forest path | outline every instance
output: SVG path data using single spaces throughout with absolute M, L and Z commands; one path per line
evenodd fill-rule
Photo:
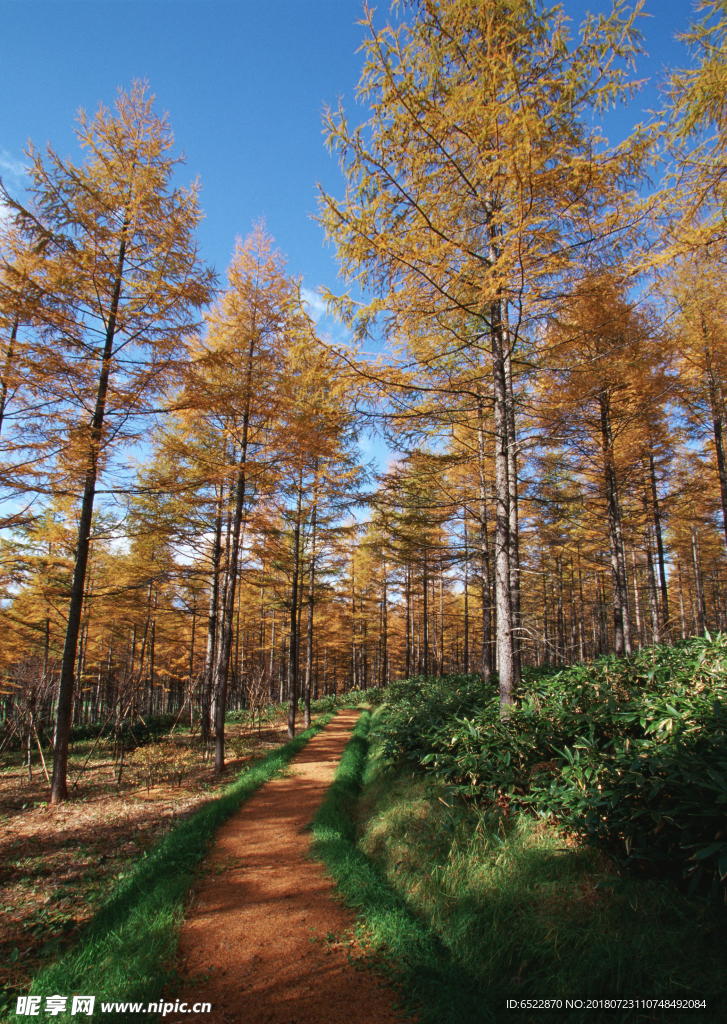
M 285 774 L 270 781 L 223 826 L 205 863 L 206 875 L 197 887 L 181 933 L 177 968 L 181 977 L 177 998 L 190 1004 L 205 1001 L 212 1003 L 212 1013 L 193 1016 L 201 1024 L 356 1024 L 389 1024 L 402 1019 L 391 1010 L 393 991 L 380 988 L 372 973 L 356 970 L 347 962 L 347 946 L 326 940 L 330 933 L 339 934 L 352 926 L 353 915 L 332 899 L 333 883 L 323 876 L 321 865 L 307 858 L 311 834 L 306 831 L 329 785 L 360 712 L 344 709 L 294 758 Z M 165 1020 L 189 1024 L 192 1016 L 172 1014 Z

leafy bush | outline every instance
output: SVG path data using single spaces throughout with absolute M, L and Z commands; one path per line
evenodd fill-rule
M 251 753 L 251 742 L 247 737 L 234 734 L 225 738 L 226 753 L 229 758 L 241 759 L 247 756 Z
M 585 1002 L 588 998 L 632 998 L 634 991 L 652 999 L 704 998 L 710 1010 L 699 1010 L 702 1020 L 725 1021 L 725 943 L 727 918 L 721 907 L 687 899 L 664 880 L 613 877 L 613 862 L 598 850 L 572 842 L 562 830 L 519 809 L 504 818 L 468 802 L 450 800 L 445 789 L 403 764 L 392 772 L 381 761 L 380 739 L 368 744 L 386 707 L 370 718 L 364 710 L 314 822 L 312 853 L 325 862 L 340 894 L 357 916 L 356 935 L 364 959 L 398 985 L 398 1010 L 413 1013 L 422 1024 L 494 1024 L 505 1019 L 503 1009 L 507 998 L 578 998 L 584 1003 L 566 1014 L 569 1024 L 593 1024 L 597 1021 L 687 1022 L 695 1012 L 669 1009 L 594 1012 Z M 563 1009 L 541 1007 L 526 1019 L 558 1024 L 565 1020 Z
M 132 719 L 128 718 L 122 723 L 121 730 L 125 746 L 132 745 L 136 746 L 153 741 L 169 732 L 177 720 L 176 716 L 171 714 L 149 715 L 142 719 L 138 717 Z M 113 725 L 108 721 L 98 723 L 73 726 L 70 733 L 70 742 L 74 743 L 96 738 L 101 733 L 109 734 L 113 732 Z
M 650 649 L 628 659 L 608 658 L 560 671 L 528 671 L 517 706 L 508 721 L 500 720 L 496 687 L 473 677 L 410 680 L 392 685 L 387 692 L 387 714 L 379 729 L 388 761 L 409 760 L 456 792 L 506 813 L 514 806 L 564 821 L 584 835 L 604 843 L 625 858 L 625 863 L 647 862 L 664 870 L 679 869 L 691 876 L 694 889 L 706 872 L 714 883 L 727 877 L 727 635 L 694 639 L 680 646 Z
M 130 759 L 130 766 L 135 777 L 146 784 L 147 790 L 158 781 L 166 780 L 171 784 L 181 785 L 181 781 L 194 765 L 197 759 L 195 752 L 184 743 L 176 743 L 172 738 L 158 743 L 151 743 L 137 747 Z
M 386 697 L 388 691 L 377 688 L 373 688 L 365 690 L 355 689 L 345 693 L 340 693 L 333 695 L 328 695 L 311 702 L 311 710 L 315 712 L 327 712 L 342 707 L 356 707 L 363 704 L 374 706 L 381 704 Z

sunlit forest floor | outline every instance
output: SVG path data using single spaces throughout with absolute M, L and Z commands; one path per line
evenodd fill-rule
M 420 1024 L 499 1024 L 512 1001 L 550 1001 L 522 1017 L 539 1023 L 656 1022 L 670 1024 L 699 1018 L 716 1024 L 727 1019 L 726 957 L 727 803 L 727 636 L 720 635 L 642 651 L 628 658 L 526 671 L 517 705 L 502 719 L 497 686 L 473 676 L 419 678 L 393 683 L 368 723 L 363 716 L 315 824 L 316 852 L 338 883 L 341 894 L 359 916 L 357 937 L 401 989 L 402 1006 L 417 1014 Z M 580 1002 L 565 1014 L 567 999 Z
M 344 708 L 289 764 L 220 828 L 187 903 L 175 961 L 175 976 L 164 992 L 169 1005 L 193 991 L 195 1000 L 212 1003 L 215 1022 L 254 1024 L 308 1024 L 322 1022 L 329 1024 L 400 1024 L 402 1018 L 391 1009 L 397 994 L 368 971 L 357 969 L 360 950 L 353 934 L 353 915 L 333 897 L 331 881 L 309 856 L 310 822 L 327 792 L 359 714 L 358 709 Z M 186 1015 L 172 1013 L 164 1018 L 171 1024 L 183 1024 Z
M 259 729 L 243 722 L 230 724 L 228 771 L 224 777 L 214 777 L 211 760 L 205 759 L 201 749 L 190 744 L 189 727 L 175 729 L 174 737 L 185 758 L 181 776 L 163 778 L 164 740 L 139 748 L 131 754 L 119 787 L 111 742 L 100 741 L 84 771 L 80 771 L 95 742 L 93 738 L 74 743 L 69 763 L 69 781 L 81 777 L 68 803 L 53 807 L 48 805 L 48 786 L 40 764 L 34 765 L 31 781 L 17 751 L 0 762 L 0 989 L 23 990 L 38 971 L 70 947 L 84 924 L 93 916 L 117 880 L 139 855 L 157 843 L 179 819 L 187 817 L 245 766 L 285 741 L 285 719 L 282 713 Z
M 502 718 L 497 684 L 473 675 L 399 680 L 388 687 L 317 704 L 319 729 L 338 705 L 363 701 L 366 706 L 313 826 L 314 850 L 359 918 L 355 935 L 363 960 L 399 986 L 402 1008 L 415 1013 L 422 1024 L 495 1024 L 509 999 L 600 999 L 597 1017 L 585 1005 L 571 1021 L 614 1021 L 610 1000 L 649 1000 L 629 1010 L 629 1021 L 682 1022 L 699 1007 L 704 1021 L 724 1021 L 727 852 L 727 635 L 719 634 L 568 667 L 527 669 L 516 706 Z M 0 897 L 6 920 L 0 935 L 0 981 L 7 990 L 50 994 L 71 976 L 82 983 L 91 969 L 114 998 L 155 998 L 172 984 L 168 976 L 182 914 L 217 831 L 259 787 L 284 770 L 311 734 L 284 745 L 285 725 L 279 710 L 260 732 L 238 713 L 228 718 L 230 769 L 224 794 L 190 729 L 171 731 L 172 719 L 135 724 L 120 787 L 111 746 L 78 733 L 68 779 L 81 779 L 69 804 L 48 808 L 42 772 L 29 781 L 18 750 L 0 768 L 0 852 L 4 853 Z M 540 1023 L 561 1020 L 558 1006 L 537 1015 Z M 75 945 L 78 930 L 104 904 L 103 911 Z

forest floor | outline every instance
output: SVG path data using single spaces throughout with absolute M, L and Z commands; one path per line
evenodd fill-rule
M 346 1024 L 354 1018 L 372 1024 L 391 1024 L 402 1019 L 392 1009 L 393 992 L 379 983 L 370 972 L 356 969 L 358 956 L 351 912 L 331 899 L 333 884 L 307 855 L 311 837 L 307 829 L 332 779 L 359 712 L 343 709 L 323 731 L 313 738 L 282 775 L 269 782 L 219 831 L 214 848 L 206 860 L 204 877 L 196 887 L 180 937 L 177 970 L 180 978 L 171 999 L 212 1003 L 212 1012 L 203 1019 L 211 1024 Z M 164 1018 L 171 1024 L 181 1024 L 190 1017 L 171 1015 Z
M 263 756 L 286 740 L 286 721 L 281 716 L 261 731 L 237 724 L 227 726 L 232 748 L 238 756 L 228 760 L 228 772 L 222 779 L 213 775 L 211 761 L 200 758 L 188 767 L 179 784 L 146 784 L 131 763 L 120 788 L 116 783 L 116 769 L 110 751 L 99 744 L 85 772 L 79 772 L 94 742 L 76 743 L 70 760 L 69 785 L 71 800 L 54 808 L 48 805 L 48 786 L 40 766 L 34 769 L 32 781 L 15 757 L 0 773 L 0 990 L 26 990 L 32 977 L 71 946 L 82 926 L 94 915 L 116 881 L 146 849 L 157 843 L 176 821 L 191 814 L 220 787 L 226 786 L 244 765 Z M 80 786 L 72 788 L 70 783 L 81 773 Z

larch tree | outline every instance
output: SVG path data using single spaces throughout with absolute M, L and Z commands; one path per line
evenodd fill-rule
M 286 275 L 284 259 L 260 222 L 245 242 L 238 242 L 228 273 L 228 286 L 207 317 L 207 332 L 191 377 L 186 403 L 202 423 L 216 420 L 225 435 L 230 458 L 221 475 L 229 487 L 231 497 L 229 543 L 226 558 L 226 580 L 221 607 L 212 686 L 214 703 L 215 773 L 224 772 L 224 733 L 227 686 L 232 646 L 243 517 L 250 484 L 266 457 L 272 460 L 272 436 L 280 410 L 281 379 L 285 373 L 288 349 L 310 335 L 310 323 L 301 305 L 297 282 Z
M 37 403 L 45 366 L 42 335 L 52 309 L 63 304 L 41 290 L 34 272 L 50 239 L 45 234 L 31 242 L 11 215 L 0 228 L 0 487 L 7 510 L 0 518 L 1 526 L 10 527 L 29 523 L 36 513 L 37 495 L 33 493 L 32 480 L 42 477 L 47 455 L 46 447 L 40 444 L 34 452 L 28 448 L 25 427 Z
M 213 734 L 212 713 L 215 657 L 218 649 L 220 596 L 225 586 L 224 520 L 231 522 L 230 494 L 236 456 L 229 426 L 238 415 L 238 405 L 233 399 L 234 359 L 228 368 L 223 360 L 211 360 L 208 347 L 202 344 L 199 351 L 193 347 L 184 388 L 175 397 L 176 410 L 155 434 L 153 456 L 137 484 L 154 497 L 154 515 L 159 520 L 168 520 L 177 545 L 193 557 L 192 574 L 199 585 L 208 584 L 207 605 L 206 652 L 200 690 L 201 740 L 208 747 Z
M 690 30 L 677 37 L 687 44 L 696 59 L 694 67 L 674 71 L 667 87 L 668 108 L 665 117 L 673 161 L 668 178 L 669 189 L 665 197 L 671 215 L 668 233 L 668 254 L 710 249 L 724 257 L 727 253 L 727 6 L 726 0 L 699 0 L 694 7 L 701 20 L 693 22 Z
M 581 473 L 595 477 L 606 512 L 612 577 L 615 648 L 619 657 L 632 652 L 630 620 L 628 612 L 629 594 L 623 516 L 623 493 L 639 483 L 639 474 L 643 472 L 641 436 L 638 427 L 658 414 L 659 401 L 664 399 L 665 384 L 654 340 L 644 317 L 637 314 L 624 295 L 623 285 L 612 275 L 603 273 L 585 278 L 561 310 L 559 318 L 551 323 L 543 341 L 548 367 L 543 376 L 540 411 L 545 432 L 573 447 L 580 455 Z
M 670 277 L 670 289 L 673 312 L 671 323 L 671 337 L 674 353 L 674 364 L 678 372 L 677 391 L 690 423 L 693 436 L 701 440 L 712 436 L 720 494 L 723 531 L 727 541 L 727 313 L 721 269 L 702 251 L 688 261 L 680 260 Z
M 16 231 L 10 230 L 2 231 L 0 238 L 0 336 L 2 340 L 0 379 L 0 436 L 3 431 L 3 424 L 8 406 L 19 384 L 19 359 L 20 335 L 29 315 L 26 283 L 28 270 L 27 264 L 28 254 L 21 240 L 19 245 Z
M 419 0 L 404 25 L 376 30 L 369 8 L 365 18 L 369 33 L 359 95 L 371 105 L 371 118 L 352 130 L 342 110 L 327 113 L 329 147 L 339 151 L 348 186 L 344 201 L 322 196 L 322 219 L 337 248 L 343 275 L 372 298 L 359 307 L 348 295 L 333 301 L 339 313 L 365 335 L 379 319 L 388 335 L 407 346 L 425 387 L 432 363 L 477 366 L 478 360 L 466 358 L 473 345 L 489 349 L 495 432 L 495 565 L 499 678 L 503 715 L 514 699 L 515 667 L 512 577 L 517 575 L 517 529 L 512 503 L 516 488 L 514 413 L 510 374 L 512 357 L 526 319 L 541 315 L 562 279 L 607 242 L 611 247 L 624 228 L 625 198 L 639 174 L 645 145 L 639 133 L 623 146 L 611 151 L 585 117 L 629 96 L 628 67 L 638 49 L 635 15 L 617 4 L 610 17 L 588 18 L 572 48 L 563 11 L 520 0 Z M 471 374 L 471 394 L 481 393 L 482 371 Z
M 76 132 L 87 159 L 81 166 L 62 159 L 49 147 L 44 155 L 30 148 L 31 203 L 25 205 L 3 192 L 16 229 L 36 256 L 31 269 L 33 287 L 46 298 L 44 309 L 35 312 L 38 414 L 30 421 L 18 421 L 18 428 L 45 447 L 48 462 L 52 445 L 60 450 L 64 476 L 72 478 L 78 502 L 78 531 L 59 686 L 51 802 L 66 800 L 67 752 L 73 705 L 75 667 L 98 478 L 120 444 L 137 436 L 142 424 L 166 390 L 188 337 L 195 329 L 195 311 L 210 300 L 213 275 L 199 260 L 194 233 L 200 218 L 197 184 L 187 189 L 172 186 L 177 160 L 169 154 L 174 140 L 165 118 L 157 115 L 144 85 L 136 83 L 130 94 L 120 93 L 113 113 L 102 107 L 90 121 L 81 111 Z
M 302 613 L 306 604 L 305 673 L 302 690 L 306 726 L 310 724 L 310 711 L 316 583 L 323 547 L 329 538 L 335 522 L 357 499 L 357 490 L 362 478 L 356 450 L 357 430 L 352 411 L 347 376 L 339 362 L 316 338 L 311 328 L 289 351 L 280 382 L 281 415 L 277 430 L 277 460 L 283 475 L 277 490 L 287 506 L 280 510 L 288 524 L 290 596 L 290 630 L 288 650 L 289 738 L 294 737 L 297 702 L 300 695 L 300 656 L 303 638 Z

